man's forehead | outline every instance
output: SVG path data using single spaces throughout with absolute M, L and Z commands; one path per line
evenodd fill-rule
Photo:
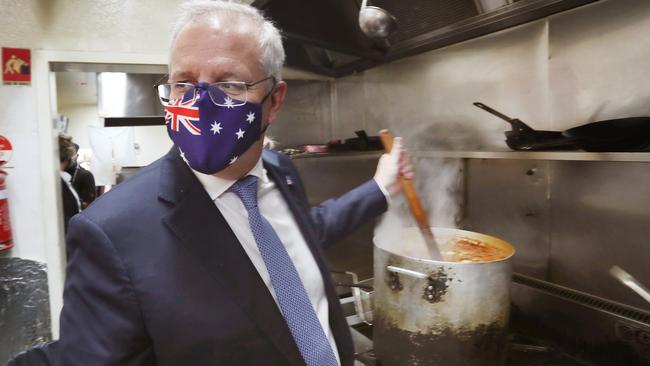
M 249 25 L 243 26 L 237 22 L 226 21 L 218 22 L 210 20 L 188 25 L 181 30 L 171 49 L 170 68 L 172 78 L 176 79 L 183 74 L 196 74 L 198 70 L 210 68 L 226 77 L 241 75 L 242 71 L 248 71 L 248 73 L 258 73 L 260 54 L 259 45 L 255 33 L 250 31 Z

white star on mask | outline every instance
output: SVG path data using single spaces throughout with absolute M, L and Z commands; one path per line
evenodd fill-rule
M 249 112 L 246 119 L 249 123 L 250 125 L 255 119 L 255 114 L 253 112 Z
M 238 156 L 233 157 L 230 161 L 229 164 L 230 165 L 232 165 L 238 158 Z
M 236 131 L 237 139 L 242 139 L 244 136 L 245 131 L 244 131 L 240 129 L 239 129 L 237 133 Z
M 228 108 L 234 108 L 234 104 L 233 100 L 229 97 L 226 97 L 224 100 L 224 106 L 226 106 Z
M 213 135 L 221 132 L 222 128 L 220 124 L 215 121 L 211 126 L 211 130 L 213 133 Z

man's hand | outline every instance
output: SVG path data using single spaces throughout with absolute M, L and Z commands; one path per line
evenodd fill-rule
M 403 146 L 403 139 L 400 137 L 396 137 L 393 141 L 393 146 L 391 152 L 383 154 L 379 161 L 376 172 L 374 176 L 375 181 L 386 189 L 391 197 L 395 196 L 401 189 L 400 177 L 407 179 L 413 179 L 414 173 L 411 163 L 409 161 Z

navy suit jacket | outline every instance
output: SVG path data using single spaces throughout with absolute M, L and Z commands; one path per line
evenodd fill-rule
M 284 319 L 263 281 L 227 223 L 198 180 L 173 148 L 168 154 L 98 199 L 87 209 L 71 220 L 67 240 L 69 256 L 60 331 L 60 366 L 211 365 L 305 365 Z M 341 310 L 323 255 L 323 247 L 386 210 L 386 199 L 374 181 L 370 181 L 344 195 L 313 208 L 309 208 L 302 182 L 287 156 L 266 150 L 263 154 L 264 166 L 286 200 L 315 258 L 324 280 L 329 306 L 330 323 L 343 365 L 353 365 L 353 347 L 349 330 Z

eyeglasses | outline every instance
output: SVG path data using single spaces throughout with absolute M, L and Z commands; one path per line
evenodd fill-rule
M 270 76 L 255 82 L 249 83 L 238 81 L 226 81 L 218 82 L 207 85 L 196 85 L 188 82 L 168 83 L 156 83 L 154 87 L 163 106 L 167 106 L 174 100 L 181 98 L 191 91 L 193 95 L 196 95 L 198 89 L 202 89 L 207 90 L 211 100 L 216 106 L 234 107 L 244 105 L 248 100 L 249 90 L 257 85 L 269 80 L 271 80 L 273 85 L 270 91 L 262 98 L 262 104 L 272 92 L 276 82 L 275 77 Z

